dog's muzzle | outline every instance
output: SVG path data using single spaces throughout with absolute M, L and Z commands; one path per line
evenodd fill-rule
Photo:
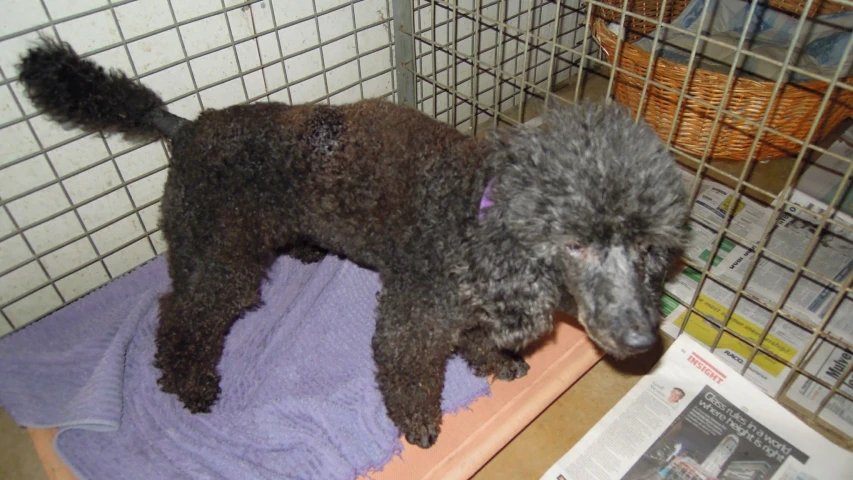
M 610 355 L 621 358 L 644 352 L 653 347 L 658 341 L 659 316 L 657 307 L 660 296 L 659 290 L 645 283 L 642 270 L 636 267 L 625 249 L 613 249 L 598 255 L 592 254 L 576 263 L 569 289 L 577 305 L 577 316 L 592 340 Z

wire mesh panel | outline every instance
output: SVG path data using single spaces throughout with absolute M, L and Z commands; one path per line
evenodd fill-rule
M 163 252 L 166 247 L 158 230 L 159 204 L 170 154 L 162 142 L 137 144 L 118 137 L 61 128 L 31 106 L 17 78 L 17 64 L 22 53 L 42 36 L 69 42 L 80 54 L 106 66 L 122 70 L 162 95 L 173 113 L 193 119 L 202 109 L 265 101 L 345 103 L 364 98 L 395 96 L 390 5 L 388 0 L 241 1 L 233 0 L 176 1 L 160 0 L 14 0 L 3 4 L 4 15 L 0 22 L 0 230 L 0 336 L 17 329 Z
M 413 2 L 417 85 L 417 108 L 465 131 L 478 132 L 481 124 L 488 125 L 493 121 L 515 123 L 525 116 L 525 102 L 534 101 L 537 105 L 577 72 L 579 47 L 584 44 L 583 9 L 581 2 L 529 1 L 458 1 L 417 0 Z
M 853 224 L 840 206 L 851 170 L 847 135 L 834 144 L 832 136 L 842 135 L 853 106 L 849 81 L 851 15 L 849 5 L 833 2 L 753 2 L 688 3 L 684 6 L 662 2 L 634 15 L 631 2 L 597 6 L 604 14 L 590 17 L 609 64 L 616 65 L 609 79 L 609 92 L 656 128 L 661 137 L 669 142 L 692 177 L 688 185 L 695 203 L 691 224 L 692 244 L 685 257 L 687 269 L 670 283 L 665 311 L 671 332 L 687 332 L 705 342 L 768 393 L 793 405 L 813 421 L 820 418 L 848 443 L 853 431 L 853 413 L 850 346 L 853 342 L 853 305 L 849 297 L 851 280 Z M 835 191 L 811 198 L 805 180 L 830 164 L 837 174 Z M 820 164 L 807 170 L 811 160 Z
M 462 1 L 412 0 L 418 109 L 469 132 L 528 120 L 551 101 L 613 98 L 654 128 L 678 158 L 694 207 L 690 222 L 691 244 L 684 256 L 683 269 L 668 282 L 662 307 L 664 332 L 693 335 L 762 388 L 847 447 L 853 447 L 853 303 L 850 298 L 853 267 L 853 197 L 848 190 L 853 154 L 853 120 L 853 85 L 851 81 L 853 13 L 848 1 L 702 0 L 592 0 L 585 4 L 570 0 L 476 0 Z

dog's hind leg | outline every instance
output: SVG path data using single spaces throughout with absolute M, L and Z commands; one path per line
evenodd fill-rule
M 162 374 L 158 381 L 164 393 L 175 393 L 187 409 L 194 413 L 208 412 L 220 394 L 218 366 L 223 350 L 226 336 L 232 325 L 247 309 L 260 303 L 260 284 L 273 257 L 260 252 L 236 251 L 223 246 L 219 248 L 211 248 L 202 259 L 195 259 L 195 268 L 185 284 L 176 286 L 160 300 L 160 323 L 157 330 L 155 364 Z M 171 257 L 181 253 L 170 252 L 170 261 L 177 261 Z
M 383 289 L 379 299 L 377 325 L 372 344 L 377 371 L 376 379 L 390 417 L 409 443 L 425 448 L 430 447 L 436 440 L 440 429 L 441 415 L 440 401 L 443 387 L 446 362 L 452 352 L 452 341 L 450 333 L 441 329 L 442 323 L 434 319 L 443 313 L 429 298 L 435 298 L 418 288 L 416 282 L 409 282 L 407 275 L 391 279 L 383 278 Z
M 525 376 L 529 370 L 529 366 L 521 356 L 515 353 L 498 348 L 485 330 L 481 327 L 476 327 L 464 332 L 457 347 L 457 351 L 475 372 L 479 376 L 495 375 L 499 380 L 510 381 Z

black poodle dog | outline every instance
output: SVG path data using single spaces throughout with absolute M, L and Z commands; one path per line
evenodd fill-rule
M 662 280 L 684 243 L 688 203 L 674 162 L 651 129 L 635 123 L 619 107 L 586 105 L 552 108 L 541 128 L 500 129 L 487 139 L 471 138 L 412 109 L 373 99 L 342 106 L 263 103 L 203 111 L 194 122 L 171 115 L 155 92 L 116 71 L 108 71 L 78 56 L 68 45 L 45 40 L 22 58 L 20 78 L 33 102 L 55 120 L 71 126 L 146 137 L 165 137 L 171 144 L 171 160 L 161 208 L 172 290 L 161 298 L 156 357 L 162 391 L 175 394 L 191 412 L 208 412 L 220 393 L 217 367 L 229 329 L 243 312 L 260 304 L 259 287 L 276 255 L 283 252 L 310 263 L 330 252 L 379 271 L 382 282 L 373 347 L 377 380 L 389 415 L 410 443 L 429 448 L 437 438 L 441 419 L 440 404 L 446 359 L 457 352 L 479 373 L 510 381 L 526 374 L 528 366 L 518 352 L 552 330 L 552 311 L 559 306 L 573 307 L 590 337 L 608 353 L 622 358 L 649 349 L 657 340 Z

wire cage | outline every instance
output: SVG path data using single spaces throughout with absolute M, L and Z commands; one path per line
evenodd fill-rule
M 705 68 L 690 70 L 687 65 L 674 59 L 658 58 L 652 61 L 650 53 L 630 40 L 617 46 L 617 36 L 607 29 L 607 21 L 618 20 L 622 6 L 620 0 L 610 0 L 611 9 L 602 8 L 594 12 L 593 29 L 596 40 L 602 44 L 611 62 L 617 61 L 634 75 L 622 75 L 617 72 L 614 93 L 616 99 L 636 111 L 640 106 L 641 96 L 648 105 L 643 105 L 644 119 L 661 132 L 672 132 L 670 141 L 682 151 L 701 157 L 705 147 L 709 145 L 711 157 L 744 160 L 750 155 L 762 159 L 796 156 L 803 138 L 814 124 L 818 125 L 816 139 L 825 137 L 853 112 L 853 92 L 838 88 L 821 115 L 816 114 L 829 87 L 828 81 L 815 79 L 805 82 L 787 82 L 777 89 L 772 78 L 759 78 L 755 75 L 737 75 L 733 82 L 728 82 L 729 73 Z M 639 13 L 656 17 L 662 22 L 668 24 L 684 12 L 687 2 L 679 1 L 669 5 L 663 2 L 643 2 Z M 624 26 L 627 39 L 638 40 L 658 30 L 656 24 L 644 22 L 638 18 L 626 17 Z M 804 3 L 770 0 L 766 3 L 777 12 L 797 16 L 803 13 Z M 807 18 L 847 11 L 846 5 L 821 4 L 821 12 L 814 3 Z M 680 90 L 690 72 L 694 75 L 687 84 L 688 96 L 681 102 Z M 726 105 L 720 122 L 712 122 L 717 105 Z M 765 125 L 762 135 L 757 136 L 759 125 Z M 633 11 L 634 2 L 629 2 L 626 12 Z M 753 148 L 754 139 L 759 136 L 757 149 Z
M 763 0 L 741 0 L 740 27 L 721 37 L 705 27 L 724 0 L 638 2 L 634 0 L 317 0 L 298 2 L 275 0 L 201 0 L 193 2 L 162 0 L 11 0 L 0 23 L 0 327 L 0 336 L 18 330 L 166 250 L 156 222 L 169 153 L 162 142 L 136 144 L 118 137 L 64 129 L 50 122 L 29 103 L 17 79 L 17 58 L 41 35 L 68 41 L 84 56 L 125 72 L 162 94 L 172 112 L 193 119 L 201 109 L 265 101 L 344 103 L 377 96 L 408 105 L 473 135 L 531 120 L 558 103 L 619 98 L 620 82 L 631 78 L 638 98 L 631 110 L 637 120 L 648 119 L 655 91 L 667 91 L 677 106 L 666 127 L 656 129 L 683 168 L 685 186 L 695 206 L 691 218 L 691 246 L 683 258 L 683 270 L 667 283 L 662 308 L 664 332 L 694 336 L 761 388 L 842 445 L 853 449 L 853 289 L 853 237 L 848 190 L 853 158 L 853 122 L 837 114 L 834 100 L 853 91 L 848 80 L 853 38 L 848 27 L 833 25 L 836 42 L 820 50 L 838 52 L 837 67 L 816 71 L 801 61 L 813 15 L 794 13 L 787 20 L 797 27 L 775 55 L 753 38 L 751 25 L 764 25 L 776 9 Z M 793 136 L 771 122 L 767 108 L 751 119 L 746 152 L 738 162 L 713 155 L 721 132 L 742 115 L 721 99 L 707 100 L 696 92 L 694 81 L 710 70 L 720 73 L 724 97 L 743 79 L 768 83 L 771 101 L 790 85 L 815 80 L 825 83 L 812 114 L 790 113 L 805 129 Z M 673 133 L 686 106 L 699 103 L 704 107 L 703 126 L 709 133 L 696 147 L 684 148 Z M 673 58 L 667 44 L 678 38 L 685 74 L 676 84 L 663 84 L 653 73 Z M 795 12 L 845 12 L 853 6 L 848 0 L 802 0 Z M 759 143 L 768 133 L 789 140 L 788 156 L 767 162 Z M 637 70 L 621 60 L 627 45 L 646 41 L 648 55 Z M 703 28 L 689 28 L 667 15 L 677 3 L 679 9 L 695 8 Z M 708 60 L 709 44 L 726 52 L 729 64 Z M 821 183 L 831 170 L 836 184 L 816 193 L 806 183 Z M 598 20 L 613 40 L 606 46 L 594 32 Z M 828 130 L 819 119 L 835 113 L 841 122 Z M 637 36 L 631 24 L 653 25 Z M 761 72 L 749 71 L 748 61 L 763 63 Z

